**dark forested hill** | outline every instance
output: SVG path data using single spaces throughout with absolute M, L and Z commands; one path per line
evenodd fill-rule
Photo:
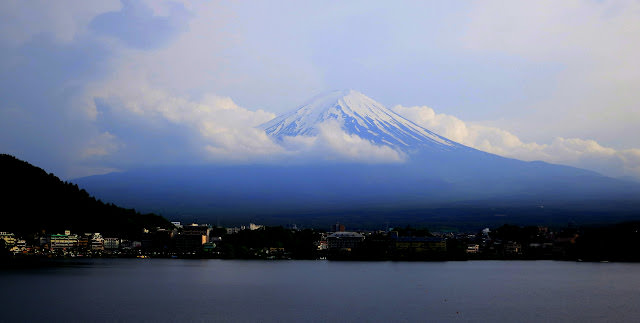
M 6 154 L 0 154 L 0 183 L 3 193 L 0 194 L 0 231 L 27 232 L 35 232 L 43 230 L 50 232 L 60 232 L 64 230 L 71 230 L 75 232 L 88 232 L 119 233 L 129 236 L 139 234 L 145 228 L 166 227 L 172 225 L 164 218 L 154 214 L 141 214 L 132 209 L 125 209 L 112 204 L 106 204 L 92 197 L 89 193 L 73 184 L 62 181 L 53 174 L 47 174 L 44 170 Z

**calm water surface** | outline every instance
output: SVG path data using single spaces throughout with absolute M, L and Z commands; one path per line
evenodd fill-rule
M 517 322 L 572 321 L 591 322 L 595 321 L 630 322 L 640 319 L 640 264 L 555 262 L 551 261 L 480 261 L 423 263 L 393 262 L 271 261 L 189 260 L 166 259 L 96 259 L 77 262 L 70 266 L 21 270 L 0 270 L 0 321 L 194 321 L 238 322 L 323 321 L 420 321 L 439 322 L 452 321 Z

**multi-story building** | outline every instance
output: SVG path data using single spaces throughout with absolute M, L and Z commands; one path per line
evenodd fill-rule
M 119 238 L 115 238 L 107 237 L 109 238 L 104 238 L 104 249 L 107 250 L 116 250 L 120 248 L 120 240 Z
M 211 228 L 209 225 L 205 225 L 191 224 L 182 228 L 182 232 L 179 233 L 176 238 L 176 247 L 181 250 L 186 251 L 201 251 L 205 243 L 209 242 Z
M 27 246 L 26 240 L 22 239 L 18 239 L 16 243 L 16 245 L 20 250 L 24 250 L 28 247 Z
M 92 233 L 85 233 L 83 234 L 78 236 L 78 247 L 77 249 L 81 251 L 87 251 L 91 249 L 91 245 L 90 242 Z
M 16 243 L 16 239 L 14 234 L 13 233 L 5 232 L 0 232 L 0 239 L 4 240 L 5 241 L 5 245 L 9 248 L 13 247 Z
M 120 248 L 123 249 L 129 250 L 132 249 L 138 249 L 142 247 L 142 245 L 141 241 L 133 241 L 125 239 L 122 239 L 120 242 Z
M 77 235 L 71 234 L 68 229 L 64 234 L 52 234 L 50 237 L 50 249 L 55 250 L 64 250 L 77 249 L 79 244 L 79 239 Z
M 99 251 L 104 250 L 104 240 L 100 233 L 93 233 L 90 244 L 91 244 L 91 250 L 94 251 Z
M 211 226 L 203 224 L 204 225 L 194 224 L 190 224 L 192 225 L 184 226 L 182 229 L 181 235 L 196 235 L 205 236 L 206 238 L 206 243 L 209 239 L 209 238 L 211 230 Z

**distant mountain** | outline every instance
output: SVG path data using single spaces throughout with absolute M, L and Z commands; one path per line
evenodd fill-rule
M 396 114 L 363 94 L 353 91 L 339 91 L 316 97 L 292 112 L 259 126 L 277 142 L 296 136 L 316 136 L 324 122 L 337 122 L 347 134 L 356 135 L 374 144 L 390 147 L 407 155 L 409 159 L 403 163 L 373 164 L 322 161 L 303 164 L 180 167 L 148 168 L 78 179 L 77 183 L 109 201 L 171 216 L 185 216 L 213 222 L 217 219 L 259 219 L 267 221 L 279 218 L 301 223 L 305 220 L 322 218 L 326 221 L 383 222 L 393 218 L 411 217 L 414 222 L 428 216 L 451 215 L 446 221 L 471 221 L 466 215 L 491 217 L 524 214 L 534 217 L 543 215 L 548 218 L 563 214 L 577 217 L 595 215 L 605 218 L 640 216 L 640 184 L 606 177 L 591 171 L 540 162 L 524 162 L 479 151 L 447 139 Z
M 28 163 L 6 154 L 0 154 L 0 183 L 3 192 L 0 196 L 0 231 L 31 233 L 39 232 L 43 230 L 54 233 L 69 230 L 82 232 L 120 233 L 131 236 L 139 235 L 143 228 L 167 227 L 171 225 L 165 218 L 152 214 L 141 214 L 132 209 L 126 209 L 110 204 L 106 204 L 89 195 L 85 190 L 79 189 L 77 185 L 61 181 L 58 177 Z

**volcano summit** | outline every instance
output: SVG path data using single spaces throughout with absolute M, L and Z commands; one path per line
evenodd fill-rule
M 436 134 L 408 120 L 361 93 L 353 90 L 336 91 L 316 97 L 296 110 L 278 117 L 262 125 L 266 133 L 276 138 L 281 139 L 286 136 L 318 136 L 318 125 L 328 121 L 337 121 L 347 134 L 354 135 L 378 145 L 387 145 L 404 149 L 431 148 L 449 150 L 462 147 L 460 145 Z

